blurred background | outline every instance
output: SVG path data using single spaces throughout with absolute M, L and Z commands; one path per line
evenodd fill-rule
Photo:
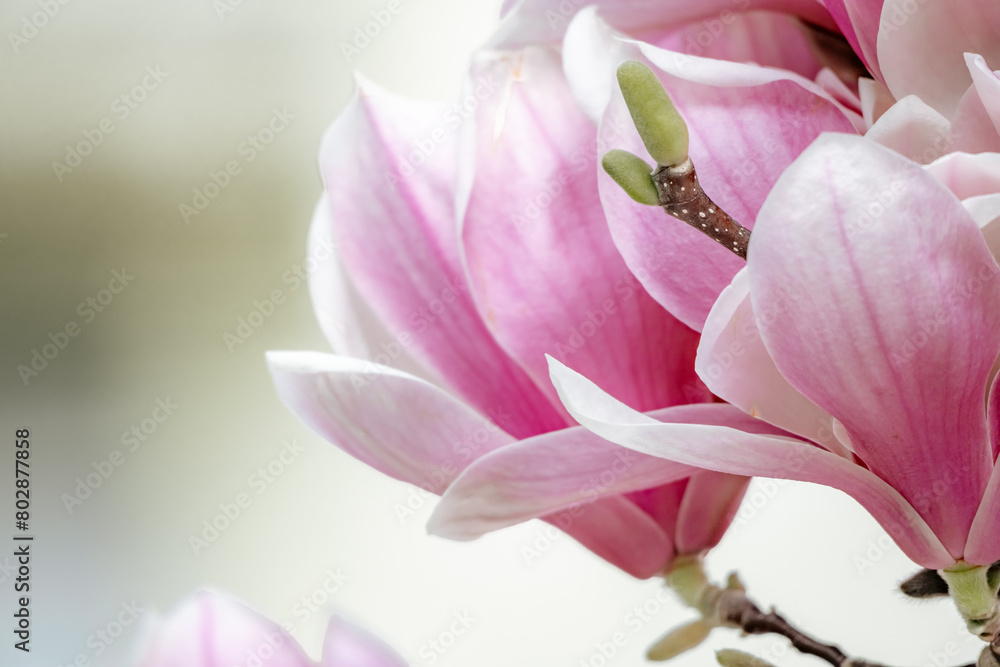
M 0 251 L 2 334 L 0 353 L 0 424 L 8 444 L 0 450 L 0 526 L 0 613 L 9 621 L 14 610 L 13 439 L 16 428 L 32 433 L 32 653 L 16 652 L 9 632 L 0 651 L 2 665 L 126 665 L 155 619 L 201 587 L 224 591 L 291 627 L 310 654 L 317 657 L 326 620 L 335 612 L 362 623 L 394 645 L 413 665 L 590 667 L 645 664 L 643 652 L 662 632 L 690 617 L 678 604 L 660 601 L 656 581 L 636 582 L 535 521 L 465 545 L 426 536 L 423 525 L 434 503 L 350 458 L 311 434 L 279 403 L 263 360 L 266 349 L 329 349 L 313 316 L 306 289 L 282 278 L 304 261 L 307 227 L 321 187 L 316 164 L 320 137 L 352 93 L 352 69 L 405 96 L 444 100 L 457 94 L 469 55 L 495 27 L 500 1 L 398 0 L 402 9 L 357 54 L 341 48 L 388 3 L 384 0 L 322 2 L 249 0 L 7 0 L 0 7 Z M 894 589 L 913 568 L 858 505 L 836 492 L 805 484 L 756 484 L 736 525 L 709 561 L 714 575 L 738 568 L 761 606 L 775 605 L 807 630 L 867 658 L 894 664 L 962 664 L 979 653 L 948 603 L 914 605 Z M 774 637 L 742 641 L 719 630 L 706 646 L 678 660 L 679 665 L 713 665 L 712 649 L 737 645 L 782 665 L 809 664 Z M 202 548 L 191 543 L 242 492 L 253 502 Z M 239 345 L 226 338 L 275 289 L 285 297 Z M 239 174 L 219 176 L 235 160 Z

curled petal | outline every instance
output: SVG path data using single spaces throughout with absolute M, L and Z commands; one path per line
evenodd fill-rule
M 953 564 L 955 559 L 944 547 L 924 520 L 897 491 L 866 469 L 817 447 L 794 439 L 752 432 L 753 423 L 761 424 L 729 405 L 709 404 L 671 408 L 698 414 L 697 423 L 684 424 L 659 422 L 616 401 L 585 378 L 551 359 L 552 378 L 567 409 L 585 427 L 608 440 L 643 453 L 706 469 L 738 475 L 771 477 L 819 483 L 844 491 L 856 499 L 888 532 L 909 558 L 926 567 L 939 568 Z
M 774 312 L 774 325 L 762 330 L 763 341 L 783 376 L 804 395 L 843 422 L 854 451 L 872 471 L 897 489 L 920 513 L 956 558 L 961 556 L 970 525 L 992 467 L 984 406 L 988 376 L 1000 347 L 1000 273 L 976 225 L 955 197 L 915 164 L 886 149 L 856 137 L 829 134 L 819 138 L 779 180 L 759 216 L 747 261 L 754 312 Z

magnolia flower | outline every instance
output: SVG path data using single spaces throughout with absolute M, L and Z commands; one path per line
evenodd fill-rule
M 283 352 L 268 357 L 281 398 L 313 429 L 348 453 L 389 475 L 440 495 L 455 484 L 430 527 L 440 534 L 464 540 L 532 517 L 543 517 L 628 573 L 644 578 L 661 571 L 678 555 L 700 552 L 718 542 L 742 495 L 747 481 L 622 451 L 572 423 L 549 381 L 545 355 L 553 355 L 600 383 L 631 408 L 659 419 L 664 408 L 709 402 L 713 399 L 693 370 L 696 329 L 736 268 L 693 245 L 660 263 L 710 267 L 712 294 L 701 296 L 696 316 L 646 292 L 649 266 L 631 272 L 609 233 L 603 200 L 610 195 L 598 181 L 598 156 L 633 130 L 609 99 L 616 56 L 605 48 L 610 37 L 590 10 L 568 34 L 563 59 L 554 48 L 534 46 L 478 53 L 465 92 L 457 105 L 433 105 L 401 100 L 360 79 L 358 93 L 325 137 L 321 162 L 327 192 L 316 211 L 310 243 L 338 243 L 341 262 L 322 265 L 311 276 L 310 286 L 320 323 L 340 356 Z M 665 65 L 672 84 L 706 120 L 692 131 L 692 151 L 704 154 L 708 177 L 753 212 L 779 171 L 823 130 L 851 131 L 861 120 L 825 88 L 795 73 L 732 62 L 688 57 Z M 764 40 L 732 47 L 727 55 L 767 51 L 775 61 L 792 62 L 798 52 L 764 47 Z M 779 432 L 723 405 L 723 422 L 752 431 Z M 461 500 L 472 490 L 499 488 L 503 478 L 513 485 L 475 506 Z M 744 189 L 726 179 L 752 156 L 757 157 Z M 702 406 L 692 405 L 665 418 L 679 422 L 701 421 Z M 664 26 L 655 39 L 675 43 L 692 27 Z M 529 3 L 523 3 L 505 21 L 528 27 Z M 737 125 L 726 146 L 711 143 L 713 130 Z M 758 16 L 751 20 L 778 30 L 788 17 Z M 734 38 L 755 23 L 732 20 Z M 666 51 L 630 42 L 654 58 Z M 724 37 L 713 48 L 724 51 Z
M 252 611 L 243 605 L 220 595 L 200 591 L 158 627 L 135 667 L 229 667 L 233 665 L 267 665 L 271 667 L 406 667 L 406 661 L 377 638 L 337 617 L 331 619 L 325 638 L 321 660 L 317 663 L 309 659 L 294 639 L 275 623 Z

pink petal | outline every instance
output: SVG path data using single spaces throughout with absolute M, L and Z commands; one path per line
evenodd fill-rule
M 792 387 L 777 369 L 761 338 L 761 329 L 773 326 L 778 310 L 764 312 L 757 318 L 752 307 L 747 272 L 743 269 L 733 280 L 732 284 L 723 291 L 708 317 L 699 348 L 696 366 L 699 374 L 714 394 L 751 415 L 786 431 L 822 445 L 829 450 L 850 458 L 834 436 L 831 416 Z M 787 307 L 779 303 L 776 308 Z
M 689 23 L 696 23 L 711 31 L 713 21 L 724 27 L 723 21 L 742 11 L 763 10 L 792 14 L 813 23 L 830 28 L 834 26 L 833 21 L 820 3 L 813 0 L 729 0 L 705 0 L 698 2 L 683 0 L 597 0 L 596 5 L 603 19 L 619 30 L 641 37 L 655 36 Z M 516 4 L 508 0 L 504 5 L 502 13 L 503 21 L 489 43 L 489 48 L 500 50 L 511 49 L 539 43 L 559 43 L 573 15 L 586 3 L 561 0 L 522 0 Z
M 320 159 L 331 208 L 331 216 L 337 225 L 344 263 L 356 288 L 392 335 L 377 345 L 390 363 L 404 351 L 435 372 L 464 399 L 483 413 L 502 405 L 514 416 L 504 428 L 518 437 L 563 427 L 565 420 L 516 363 L 499 349 L 476 311 L 460 259 L 454 207 L 455 143 L 450 131 L 453 109 L 396 98 L 365 83 L 347 108 L 326 133 Z
M 846 112 L 813 83 L 790 73 L 747 65 L 693 58 L 638 44 L 639 51 L 650 60 L 689 127 L 691 156 L 698 170 L 699 181 L 714 201 L 741 223 L 752 228 L 757 211 L 780 172 L 823 130 L 854 131 Z M 688 326 L 700 331 L 714 301 L 744 262 L 685 223 L 672 218 L 658 208 L 635 204 L 603 171 L 598 175 L 601 199 L 616 246 L 635 275 L 654 298 Z M 602 135 L 621 133 L 612 146 L 646 155 L 620 94 L 616 89 L 602 121 Z
M 623 497 L 609 497 L 600 499 L 586 506 L 561 511 L 543 518 L 549 523 L 561 529 L 595 554 L 634 577 L 644 579 L 657 575 L 674 556 L 672 538 L 666 534 L 657 522 L 634 503 Z
M 418 485 L 439 495 L 467 465 L 483 454 L 515 440 L 502 429 L 509 421 L 505 405 L 500 404 L 488 419 L 439 388 L 421 379 L 387 367 L 378 367 L 362 360 L 310 352 L 268 352 L 267 359 L 277 391 L 283 402 L 311 429 L 355 458 L 396 479 Z
M 954 113 L 961 98 L 972 81 L 963 56 L 965 52 L 979 53 L 995 66 L 1000 62 L 1000 5 L 993 0 L 966 0 L 959 8 L 948 2 L 916 3 L 912 0 L 885 0 L 878 37 L 878 58 L 886 84 L 897 99 L 914 94 L 949 118 Z
M 586 510 L 588 505 L 599 499 L 659 486 L 689 477 L 696 469 L 659 458 L 636 453 L 607 441 L 578 426 L 524 440 L 486 455 L 467 468 L 446 491 L 427 525 L 430 532 L 452 539 L 471 539 L 530 519 L 571 508 Z M 669 412 L 661 410 L 650 414 L 655 418 Z
M 1000 152 L 1000 135 L 975 86 L 971 85 L 960 101 L 951 122 L 951 137 L 948 149 L 952 151 L 972 153 Z
M 914 163 L 861 138 L 833 134 L 821 136 L 779 180 L 760 213 L 750 249 L 748 267 L 753 305 L 757 315 L 774 310 L 773 325 L 762 331 L 763 342 L 789 384 L 844 423 L 854 450 L 873 472 L 897 489 L 921 514 L 953 555 L 960 556 L 992 465 L 983 406 L 989 372 L 1000 349 L 1000 272 L 975 224 L 952 194 Z M 938 497 L 944 485 L 948 502 Z
M 371 633 L 350 624 L 338 617 L 333 617 L 328 626 L 323 647 L 322 667 L 407 667 L 406 661 L 395 651 Z
M 244 663 L 253 656 L 266 659 L 268 667 L 313 667 L 314 663 L 309 660 L 295 641 L 276 624 L 242 605 L 222 596 L 206 592 L 199 592 L 176 611 L 158 628 L 149 647 L 138 663 L 139 667 L 226 667 Z
M 676 548 L 679 553 L 695 553 L 715 546 L 722 538 L 738 510 L 750 481 L 748 477 L 705 471 L 692 476 L 685 489 L 679 512 L 676 537 Z
M 633 278 L 610 238 L 597 192 L 595 128 L 577 109 L 567 88 L 556 52 L 529 48 L 517 54 L 481 55 L 472 69 L 472 79 L 508 82 L 506 92 L 482 100 L 476 111 L 473 141 L 477 158 L 462 231 L 464 254 L 474 297 L 487 327 L 506 352 L 558 403 L 549 381 L 545 354 L 551 354 L 601 382 L 620 399 L 641 410 L 711 398 L 692 368 L 698 335 L 664 311 Z
M 892 149 L 906 157 L 922 164 L 927 164 L 939 158 L 945 153 L 949 143 L 951 132 L 950 123 L 946 118 L 915 96 L 907 96 L 892 106 L 875 122 L 866 135 L 866 138 Z
M 864 468 L 819 448 L 793 439 L 744 432 L 747 417 L 731 406 L 719 404 L 705 404 L 672 408 L 699 413 L 699 424 L 664 424 L 633 410 L 606 394 L 585 378 L 551 359 L 552 377 L 566 408 L 585 427 L 608 440 L 640 452 L 707 469 L 739 475 L 774 477 L 819 483 L 845 491 L 869 511 L 911 559 L 925 567 L 938 568 L 953 564 L 954 560 L 925 522 L 897 491 Z

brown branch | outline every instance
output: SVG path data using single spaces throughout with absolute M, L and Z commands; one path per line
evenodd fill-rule
M 751 232 L 736 221 L 715 204 L 701 188 L 693 163 L 688 157 L 683 163 L 671 166 L 659 166 L 651 176 L 659 195 L 659 204 L 667 213 L 699 230 L 745 260 Z

